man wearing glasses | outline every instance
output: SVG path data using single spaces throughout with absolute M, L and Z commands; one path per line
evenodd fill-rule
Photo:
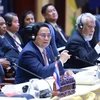
M 50 30 L 48 26 L 46 25 L 48 24 L 38 22 L 37 24 L 36 22 L 32 28 L 32 33 L 31 31 L 32 37 L 32 41 L 29 42 L 23 49 L 20 55 L 19 59 L 19 63 L 18 63 L 20 67 L 20 68 L 18 66 L 16 73 L 15 79 L 15 83 L 21 83 L 29 81 L 32 78 L 37 78 L 41 77 L 42 78 L 46 78 L 53 75 L 53 74 L 55 67 L 55 58 L 53 53 L 51 49 L 49 43 L 50 45 L 51 35 Z M 63 64 L 69 59 L 70 59 L 70 55 L 69 55 L 67 50 L 64 50 L 61 54 L 59 60 L 57 60 L 58 65 L 60 72 L 60 74 L 64 74 Z M 72 72 L 70 71 L 65 71 L 69 74 L 72 74 Z M 34 75 L 30 74 L 32 73 L 36 75 Z M 24 70 L 25 68 L 27 71 Z M 21 68 L 23 68 L 23 70 L 22 70 Z
M 99 56 L 100 58 L 100 42 L 96 44 L 96 45 L 93 49 L 91 46 L 89 42 L 91 40 L 92 40 L 94 33 L 96 25 L 95 20 L 96 22 L 96 20 L 95 16 L 90 13 L 85 13 L 81 14 L 77 19 L 76 24 L 76 31 L 74 33 L 69 39 L 67 43 L 67 50 L 69 50 L 70 54 L 72 54 L 71 60 L 67 61 L 70 63 L 70 67 L 72 67 L 72 66 L 80 68 L 89 66 L 97 64 L 96 63 Z M 71 65 L 73 64 L 69 62 L 73 62 L 74 65 Z M 72 58 L 73 56 L 73 60 Z

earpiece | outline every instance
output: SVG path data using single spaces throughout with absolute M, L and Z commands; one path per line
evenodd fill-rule
M 12 26 L 12 23 L 9 21 L 6 22 L 6 23 L 9 27 Z
M 35 38 L 34 34 L 32 37 L 33 41 Z
M 4 18 L 6 22 L 6 23 L 9 27 L 12 26 L 12 21 L 14 16 L 17 16 L 17 14 L 16 14 L 12 12 L 10 13 L 5 14 Z
M 37 35 L 38 29 L 39 31 L 39 26 L 37 24 L 33 26 L 32 29 L 31 34 L 33 34 L 31 37 L 32 40 L 35 40 Z
M 32 26 L 32 29 L 30 33 L 31 33 L 31 37 L 29 37 L 33 40 L 35 40 L 39 30 L 42 26 L 44 26 L 48 27 L 45 23 L 41 22 L 37 22 L 33 24 L 35 25 Z
M 83 29 L 83 25 L 82 18 L 84 14 L 82 14 L 80 20 L 79 24 L 78 25 L 79 28 L 82 29 Z
M 83 23 L 79 23 L 78 26 L 80 29 L 83 29 Z

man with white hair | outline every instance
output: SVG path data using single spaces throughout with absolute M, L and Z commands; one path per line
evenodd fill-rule
M 95 21 L 96 20 L 95 16 L 90 13 L 84 13 L 82 14 L 77 18 L 76 25 L 76 30 L 73 34 L 69 39 L 67 43 L 67 45 L 66 49 L 70 51 L 68 52 L 73 55 L 72 56 L 68 63 L 69 63 L 69 66 L 72 67 L 72 66 L 78 68 L 85 67 L 93 65 L 96 65 L 94 64 L 98 61 L 96 60 L 100 57 L 99 53 L 100 55 L 100 42 L 96 44 L 96 45 L 93 49 L 89 43 L 90 40 L 92 40 L 94 33 L 96 24 Z

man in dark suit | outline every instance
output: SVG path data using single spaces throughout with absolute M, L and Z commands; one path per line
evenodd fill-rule
M 6 32 L 5 34 L 1 34 L 0 39 L 0 40 L 2 43 L 1 47 L 2 49 L 1 48 L 2 53 L 0 55 L 1 59 L 2 57 L 8 59 L 6 60 L 10 61 L 10 65 L 11 63 L 10 68 L 11 70 L 7 71 L 9 70 L 5 70 L 6 76 L 7 77 L 14 77 L 15 72 L 16 68 L 16 66 L 13 66 L 13 63 L 18 63 L 19 53 L 21 52 L 22 48 L 22 44 L 23 44 L 21 39 L 19 35 L 16 33 L 19 29 L 19 24 L 17 15 L 14 13 L 7 13 L 4 17 L 6 21 L 7 29 L 5 32 Z M 19 41 L 18 41 L 12 36 L 16 36 Z M 6 74 L 10 71 L 10 74 L 8 75 Z
M 15 79 L 15 83 L 21 83 L 29 81 L 32 78 L 45 78 L 53 75 L 53 74 L 55 67 L 55 58 L 53 53 L 50 47 L 49 46 L 49 45 L 51 38 L 50 30 L 47 24 L 43 23 L 35 23 L 35 24 L 32 28 L 32 37 L 33 41 L 31 41 L 25 46 L 20 54 L 19 61 L 19 66 L 21 67 L 18 67 L 16 72 Z M 63 64 L 70 58 L 70 55 L 69 55 L 67 50 L 64 50 L 61 54 L 59 60 L 57 60 L 58 65 L 60 72 L 60 74 L 64 74 Z M 42 51 L 46 51 L 46 55 L 44 52 Z M 68 70 L 69 75 L 70 74 Z M 32 73 L 34 74 L 31 74 Z
M 53 7 L 55 6 L 51 4 L 47 4 L 43 6 L 41 10 L 41 12 L 45 19 L 45 22 L 49 24 L 53 27 L 55 34 L 55 39 L 57 47 L 57 48 L 61 47 L 66 46 L 67 41 L 67 37 L 65 33 L 61 27 L 57 24 L 58 17 L 58 13 L 55 7 Z
M 96 44 L 96 45 L 93 49 L 91 46 L 89 43 L 89 42 L 93 37 L 95 29 L 96 24 L 95 21 L 96 20 L 95 16 L 90 13 L 85 13 L 81 14 L 77 19 L 76 24 L 76 30 L 73 34 L 69 39 L 67 43 L 67 50 L 69 50 L 69 52 L 72 56 L 71 58 L 67 63 L 69 62 L 69 67 L 74 67 L 78 68 L 87 67 L 93 65 L 95 65 L 97 61 L 97 60 L 100 56 L 99 53 L 100 55 L 100 42 Z
M 10 70 L 11 68 L 11 64 L 9 60 L 8 61 L 9 55 L 7 58 L 6 55 L 7 57 L 6 53 L 10 51 L 11 49 L 9 45 L 8 46 L 6 42 L 5 44 L 2 38 L 4 38 L 4 35 L 6 31 L 6 26 L 4 18 L 0 16 L 0 65 L 1 63 L 0 68 L 0 82 L 3 81 L 3 78 L 8 75 L 8 73 L 4 73 L 4 71 L 7 72 L 12 71 Z M 11 74 L 14 74 L 12 73 L 9 74 L 11 77 Z M 3 69 L 2 70 L 2 68 L 3 68 Z
M 32 27 L 34 24 L 35 20 L 34 15 L 32 11 L 27 10 L 23 12 L 21 17 L 20 24 L 20 28 L 18 32 L 22 39 L 24 43 L 25 46 L 31 39 L 30 37 L 32 37 L 30 35 L 32 34 L 30 33 L 32 29 Z M 50 27 L 50 29 L 52 36 L 50 44 L 53 50 L 55 56 L 57 57 L 59 55 L 59 51 L 58 53 L 55 41 L 55 36 L 54 31 L 51 25 L 50 24 L 46 24 Z

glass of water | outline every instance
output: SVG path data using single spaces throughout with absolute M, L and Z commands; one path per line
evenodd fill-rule
M 100 80 L 100 64 L 98 64 L 97 67 L 97 76 Z
M 34 97 L 35 99 L 39 99 L 40 97 L 40 91 L 38 90 L 34 90 Z

